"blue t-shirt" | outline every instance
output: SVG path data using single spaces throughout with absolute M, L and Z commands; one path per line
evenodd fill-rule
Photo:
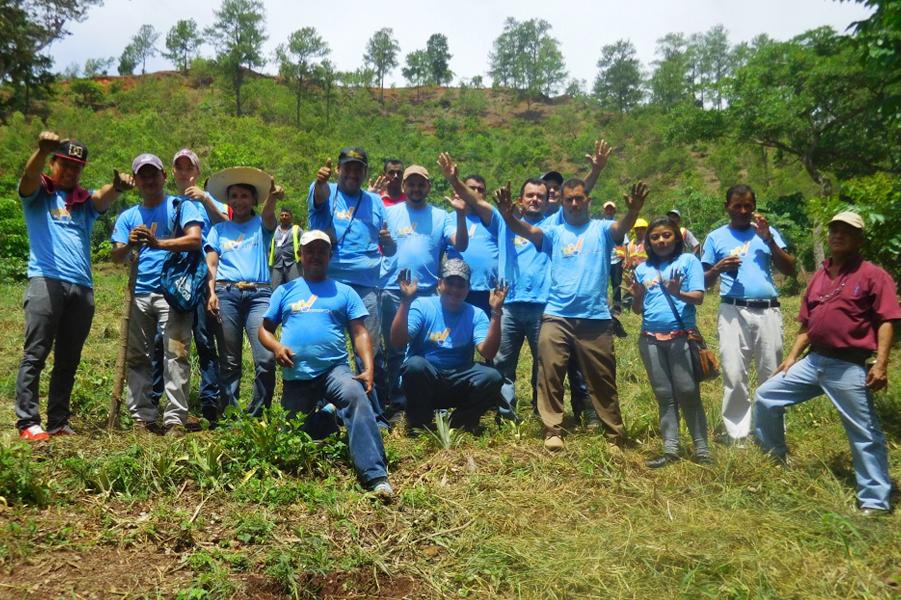
M 381 256 L 379 249 L 379 233 L 385 222 L 385 208 L 379 196 L 361 190 L 360 195 L 348 196 L 338 190 L 336 183 L 329 183 L 330 192 L 329 199 L 317 209 L 314 204 L 315 181 L 311 186 L 308 198 L 309 230 L 326 230 L 333 224 L 337 238 L 340 242 L 333 250 L 334 254 L 329 266 L 328 275 L 332 278 L 344 283 L 369 287 L 376 287 L 379 283 L 379 271 Z M 334 219 L 331 218 L 334 204 Z
M 727 225 L 719 228 L 710 233 L 704 243 L 701 260 L 704 265 L 712 266 L 728 256 L 738 256 L 742 258 L 742 263 L 737 272 L 737 278 L 735 273 L 723 272 L 720 276 L 721 296 L 745 299 L 772 299 L 777 297 L 778 293 L 772 277 L 772 268 L 773 262 L 772 253 L 766 242 L 758 235 L 754 226 L 743 230 L 733 229 Z M 785 249 L 786 245 L 776 228 L 771 226 L 770 230 L 776 243 L 780 248 Z
M 173 196 L 166 196 L 165 201 L 153 208 L 145 208 L 140 204 L 124 210 L 117 219 L 111 238 L 114 243 L 127 244 L 131 230 L 140 225 L 150 228 L 156 238 L 161 240 L 171 238 L 175 227 L 176 206 L 180 199 Z M 139 256 L 138 272 L 134 294 L 148 294 L 162 291 L 160 279 L 162 264 L 170 252 L 162 249 L 151 249 L 142 245 Z M 203 219 L 194 202 L 185 202 L 182 207 L 180 220 L 183 230 L 191 225 L 202 225 Z
M 529 240 L 515 234 L 507 226 L 501 215 L 495 207 L 493 217 L 499 220 L 499 273 L 511 286 L 504 304 L 519 303 L 536 303 L 545 304 L 548 299 L 550 279 L 547 275 L 550 257 Z M 523 219 L 531 225 L 541 227 L 557 220 L 556 214 L 537 220 Z
M 474 364 L 474 348 L 483 342 L 487 336 L 490 321 L 484 312 L 467 303 L 463 303 L 462 308 L 456 312 L 449 312 L 442 307 L 439 296 L 430 296 L 415 299 L 409 308 L 408 329 L 411 340 L 408 347 L 407 356 L 421 356 L 437 368 L 447 369 Z
M 47 277 L 92 288 L 91 257 L 91 234 L 94 223 L 99 215 L 90 199 L 69 209 L 64 204 L 69 193 L 58 190 L 52 194 L 47 192 L 42 185 L 33 195 L 21 198 L 29 242 L 29 257 L 27 277 Z
M 388 207 L 385 212 L 389 231 L 397 245 L 396 255 L 383 257 L 380 274 L 380 289 L 399 289 L 397 277 L 401 269 L 410 268 L 412 278 L 418 278 L 419 290 L 426 291 L 436 286 L 439 278 L 440 256 L 450 244 L 450 239 L 456 231 L 456 215 L 430 205 L 422 209 L 413 209 L 405 203 Z
M 295 352 L 293 368 L 283 368 L 283 379 L 288 380 L 308 380 L 316 378 L 337 365 L 348 363 L 348 356 L 345 334 L 349 321 L 366 317 L 368 313 L 359 295 L 351 287 L 331 279 L 320 282 L 311 282 L 298 278 L 277 288 L 271 296 L 269 307 L 263 318 L 282 326 L 281 343 Z
M 551 257 L 551 282 L 546 314 L 567 318 L 610 319 L 607 295 L 610 266 L 610 253 L 614 243 L 609 229 L 616 222 L 592 219 L 586 224 L 577 227 L 566 223 L 543 228 L 543 251 Z
M 680 273 L 683 278 L 681 288 L 682 292 L 704 291 L 704 274 L 700 261 L 692 254 L 682 254 L 674 260 L 660 264 L 658 269 L 646 262 L 635 267 L 634 274 L 635 280 L 641 282 L 645 288 L 644 303 L 642 317 L 642 331 L 654 333 L 668 333 L 681 329 L 661 288 L 658 270 L 666 280 L 672 279 L 675 274 Z M 696 330 L 696 306 L 671 297 L 686 328 Z
M 499 252 L 498 243 L 499 223 L 503 219 L 495 209 L 488 227 L 484 226 L 480 217 L 476 214 L 467 214 L 468 240 L 467 250 L 461 253 L 452 246 L 447 247 L 447 259 L 459 258 L 464 260 L 469 266 L 471 270 L 470 290 L 477 291 L 488 291 L 494 288 L 498 275 L 498 268 Z M 456 217 L 454 213 L 454 231 L 456 228 Z
M 206 246 L 206 250 L 215 252 L 220 255 L 216 278 L 221 281 L 263 283 L 271 283 L 268 261 L 269 247 L 275 231 L 267 231 L 260 215 L 254 215 L 249 221 L 240 224 L 233 221 L 223 221 L 212 227 Z

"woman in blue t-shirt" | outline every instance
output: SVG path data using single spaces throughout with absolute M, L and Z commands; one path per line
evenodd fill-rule
M 696 461 L 706 463 L 710 460 L 707 438 L 707 425 L 700 394 L 699 383 L 695 377 L 689 348 L 688 333 L 696 330 L 696 306 L 703 302 L 704 290 L 704 274 L 700 261 L 692 254 L 685 254 L 683 238 L 677 224 L 665 216 L 652 219 L 645 235 L 647 261 L 635 267 L 634 278 L 628 288 L 634 298 L 632 308 L 635 313 L 643 315 L 639 349 L 659 406 L 660 422 L 665 454 L 645 462 L 649 468 L 659 468 L 679 460 L 679 407 L 681 409 L 695 446 Z
M 222 324 L 224 347 L 220 347 L 220 376 L 223 394 L 228 405 L 238 406 L 241 375 L 243 336 L 245 332 L 250 343 L 255 365 L 255 378 L 252 397 L 247 413 L 259 417 L 271 404 L 276 381 L 274 355 L 259 342 L 258 331 L 268 307 L 271 295 L 268 253 L 277 223 L 275 212 L 276 203 L 284 197 L 282 189 L 274 184 L 272 178 L 261 170 L 247 167 L 235 167 L 213 174 L 206 185 L 214 198 L 225 200 L 232 212 L 231 220 L 218 223 L 212 227 L 206 241 L 207 264 L 210 271 L 208 309 Z M 259 216 L 253 209 L 263 201 Z

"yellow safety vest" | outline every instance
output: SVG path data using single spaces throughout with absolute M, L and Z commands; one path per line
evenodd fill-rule
M 292 225 L 293 248 L 296 262 L 300 263 L 299 249 L 300 225 Z M 270 245 L 269 262 L 269 266 L 273 266 L 275 261 L 275 237 L 274 234 Z

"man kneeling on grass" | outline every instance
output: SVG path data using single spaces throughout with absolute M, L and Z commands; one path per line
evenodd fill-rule
M 399 349 L 410 343 L 405 361 L 401 368 L 402 384 L 407 400 L 407 425 L 410 436 L 416 435 L 416 430 L 430 425 L 435 410 L 454 408 L 450 421 L 451 427 L 472 431 L 476 429 L 483 414 L 496 405 L 503 378 L 496 369 L 473 361 L 474 348 L 487 360 L 491 360 L 497 352 L 500 342 L 500 322 L 508 287 L 502 279 L 489 296 L 491 317 L 464 301 L 469 291 L 470 268 L 462 259 L 449 259 L 444 263 L 438 285 L 439 296 L 416 297 L 417 279 L 411 279 L 410 269 L 402 269 L 397 278 L 403 298 L 391 328 L 391 343 Z
M 282 366 L 284 383 L 282 405 L 291 420 L 299 413 L 310 415 L 323 397 L 330 403 L 322 412 L 336 412 L 347 428 L 350 449 L 361 483 L 387 501 L 394 493 L 387 479 L 386 458 L 382 440 L 372 406 L 367 397 L 373 387 L 373 349 L 364 321 L 368 314 L 359 295 L 351 287 L 326 277 L 332 254 L 331 241 L 326 233 L 315 230 L 304 233 L 300 239 L 303 276 L 279 287 L 273 293 L 259 333 L 261 344 L 275 354 L 278 365 Z M 349 331 L 364 368 L 360 374 L 353 376 L 348 365 L 345 331 Z M 320 437 L 316 422 L 324 419 L 308 419 L 304 428 L 313 438 Z M 282 328 L 281 342 L 275 338 L 274 333 L 280 324 Z

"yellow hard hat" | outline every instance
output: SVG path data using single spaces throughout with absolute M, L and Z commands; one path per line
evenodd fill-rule
M 637 229 L 642 227 L 647 228 L 648 226 L 648 222 L 641 218 L 637 218 L 633 228 Z

